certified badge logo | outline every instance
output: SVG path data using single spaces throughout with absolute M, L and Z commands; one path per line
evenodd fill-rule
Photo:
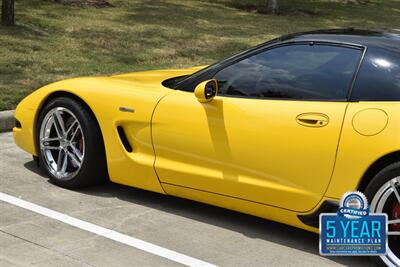
M 359 192 L 347 192 L 342 198 L 337 213 L 326 213 L 320 215 L 320 255 L 370 255 L 382 255 L 386 254 L 387 248 L 387 214 L 373 214 L 369 211 L 367 199 L 363 193 Z
M 341 200 L 340 205 L 338 212 L 338 215 L 343 216 L 349 219 L 358 219 L 364 216 L 370 215 L 369 214 L 368 203 L 367 199 L 363 193 L 359 192 L 348 192 L 343 196 Z

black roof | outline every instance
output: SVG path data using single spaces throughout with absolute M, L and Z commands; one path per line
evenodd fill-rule
M 360 45 L 370 47 L 379 47 L 389 49 L 394 49 L 400 52 L 400 30 L 368 30 L 348 28 L 349 29 L 341 29 L 319 30 L 307 32 L 297 33 L 282 36 L 277 40 L 283 42 L 290 41 L 322 41 L 331 42 L 346 43 Z

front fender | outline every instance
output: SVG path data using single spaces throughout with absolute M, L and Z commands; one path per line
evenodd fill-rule
M 62 81 L 41 88 L 24 99 L 17 107 L 15 117 L 20 123 L 22 127 L 15 127 L 13 131 L 16 144 L 32 155 L 38 155 L 37 147 L 35 140 L 37 119 L 42 107 L 50 97 L 60 93 L 73 95 L 86 103 L 95 116 L 103 136 L 110 180 L 119 183 L 162 193 L 163 192 L 153 167 L 155 157 L 152 145 L 150 123 L 153 111 L 159 100 L 171 90 L 162 87 L 161 85 L 157 87 L 153 86 L 148 90 L 149 84 L 140 85 L 127 81 L 104 77 L 96 78 L 82 78 Z M 134 149 L 132 153 L 126 151 L 118 135 L 117 126 L 123 126 Z M 133 113 L 121 112 L 119 107 L 130 107 L 136 111 Z

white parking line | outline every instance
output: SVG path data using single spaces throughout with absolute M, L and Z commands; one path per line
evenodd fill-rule
M 87 231 L 104 237 L 127 245 L 138 249 L 170 260 L 187 266 L 201 266 L 208 267 L 217 266 L 201 260 L 176 252 L 156 245 L 115 231 L 90 223 L 44 207 L 23 200 L 4 193 L 0 192 L 0 200 L 5 202 L 28 210 L 42 215 L 59 221 L 64 223 Z

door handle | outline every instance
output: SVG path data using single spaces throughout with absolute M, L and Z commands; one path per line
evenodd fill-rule
M 320 113 L 305 113 L 298 115 L 296 118 L 297 123 L 298 123 L 303 126 L 310 127 L 322 127 L 326 126 L 329 122 L 329 118 L 327 115 Z

